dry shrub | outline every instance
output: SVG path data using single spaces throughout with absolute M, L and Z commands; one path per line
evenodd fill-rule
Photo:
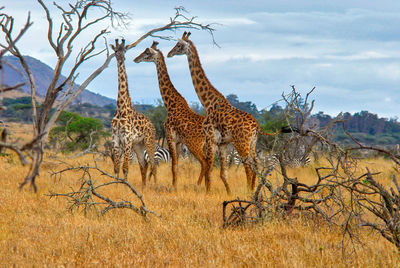
M 253 164 L 253 170 L 259 174 L 259 185 L 250 199 L 240 198 L 224 201 L 222 210 L 223 222 L 223 227 L 242 226 L 263 222 L 269 222 L 274 219 L 292 215 L 294 211 L 308 215 L 315 219 L 321 219 L 331 226 L 338 226 L 342 233 L 341 247 L 344 253 L 350 243 L 356 251 L 355 243 L 364 242 L 360 238 L 361 227 L 367 227 L 375 231 L 400 250 L 400 200 L 399 195 L 400 189 L 394 175 L 392 180 L 393 186 L 388 189 L 378 179 L 379 171 L 371 172 L 367 163 L 360 164 L 360 160 L 352 156 L 352 152 L 358 150 L 368 150 L 380 153 L 392 160 L 391 165 L 396 172 L 400 166 L 400 156 L 388 150 L 378 147 L 362 145 L 344 129 L 347 135 L 353 139 L 354 146 L 345 148 L 334 142 L 331 137 L 331 128 L 336 124 L 344 125 L 340 115 L 322 129 L 316 129 L 306 123 L 314 104 L 306 102 L 314 89 L 308 93 L 303 104 L 300 94 L 292 86 L 292 93 L 283 97 L 287 104 L 286 111 L 288 115 L 288 122 L 296 122 L 299 133 L 283 138 L 276 143 L 277 151 L 274 156 L 279 160 L 277 165 L 264 165 L 260 167 Z M 311 152 L 317 146 L 322 149 L 314 169 L 314 174 L 307 175 L 315 179 L 306 181 L 299 180 L 298 174 L 294 173 L 290 176 L 287 159 L 289 155 L 301 154 L 303 158 Z M 277 180 L 273 181 L 271 175 L 274 169 L 278 175 Z M 232 208 L 228 214 L 227 207 Z

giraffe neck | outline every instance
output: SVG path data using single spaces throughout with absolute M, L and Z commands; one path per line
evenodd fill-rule
M 229 105 L 229 103 L 226 99 L 211 83 L 208 79 L 202 67 L 196 48 L 193 43 L 194 42 L 189 41 L 191 45 L 190 48 L 190 52 L 188 55 L 188 61 L 192 79 L 193 84 L 197 94 L 202 104 L 205 109 L 207 114 L 209 114 L 215 110 L 216 105 L 224 104 Z
M 118 90 L 117 105 L 116 109 L 117 111 L 127 109 L 133 109 L 132 103 L 129 92 L 128 88 L 128 84 L 126 71 L 124 61 L 122 60 L 117 60 L 118 70 Z
M 164 103 L 168 112 L 182 105 L 189 107 L 186 101 L 182 96 L 175 88 L 170 79 L 165 62 L 163 55 L 160 53 L 159 59 L 155 61 L 157 72 L 160 92 Z

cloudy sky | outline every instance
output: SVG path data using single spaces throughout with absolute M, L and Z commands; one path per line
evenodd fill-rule
M 113 0 L 115 9 L 130 13 L 131 21 L 128 29 L 112 29 L 107 38 L 109 42 L 122 37 L 131 42 L 150 29 L 166 24 L 174 13 L 174 7 L 183 6 L 191 13 L 187 16 L 197 16 L 197 22 L 215 23 L 215 39 L 219 46 L 214 46 L 210 34 L 200 31 L 192 32 L 191 38 L 197 46 L 202 63 L 209 80 L 224 94 L 236 94 L 241 101 L 253 101 L 259 109 L 267 108 L 275 102 L 280 100 L 282 92 L 289 92 L 291 84 L 304 94 L 315 86 L 316 112 L 321 111 L 333 115 L 343 111 L 352 113 L 364 110 L 389 118 L 400 117 L 400 1 L 338 0 L 334 1 L 306 0 L 288 1 L 258 0 L 254 1 L 202 0 L 179 1 L 161 0 L 132 1 Z M 29 9 L 32 13 L 33 27 L 20 44 L 22 53 L 33 56 L 54 67 L 55 55 L 46 41 L 46 23 L 43 10 L 34 0 L 3 0 L 0 5 L 6 7 L 4 11 L 13 15 L 22 22 Z M 153 42 L 148 39 L 127 53 L 127 68 L 131 96 L 134 102 L 154 104 L 160 97 L 154 63 L 135 64 L 132 60 Z M 189 103 L 198 101 L 192 85 L 186 57 L 180 56 L 166 60 L 172 81 Z M 113 60 L 109 67 L 89 86 L 90 90 L 115 99 L 117 95 L 117 83 L 116 64 Z M 81 82 L 103 61 L 105 56 L 99 56 L 81 69 L 77 82 Z M 161 41 L 159 47 L 166 54 L 175 45 L 175 41 Z M 170 33 L 175 37 L 180 37 L 182 32 Z M 99 42 L 98 47 L 105 46 Z

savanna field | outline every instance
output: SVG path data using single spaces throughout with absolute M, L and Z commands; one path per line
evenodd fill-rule
M 169 164 L 161 164 L 158 169 L 159 179 L 157 184 L 152 180 L 142 192 L 139 168 L 137 164 L 130 165 L 128 180 L 142 194 L 148 209 L 160 214 L 162 218 L 149 214 L 146 219 L 128 209 L 114 209 L 99 217 L 93 209 L 85 215 L 80 208 L 70 213 L 68 199 L 61 197 L 49 197 L 50 192 L 65 193 L 80 187 L 81 172 L 68 172 L 61 177 L 53 178 L 50 173 L 66 167 L 66 163 L 71 165 L 86 164 L 94 165 L 95 158 L 99 167 L 112 174 L 113 170 L 111 160 L 88 155 L 75 158 L 70 155 L 54 155 L 47 151 L 37 183 L 39 192 L 35 193 L 26 186 L 21 192 L 17 189 L 29 167 L 22 167 L 15 155 L 0 158 L 0 266 L 90 266 L 188 267 L 400 267 L 400 260 L 396 248 L 377 234 L 366 229 L 360 233 L 361 244 L 348 245 L 343 253 L 342 246 L 342 233 L 338 228 L 296 213 L 283 219 L 271 220 L 260 225 L 222 229 L 222 202 L 238 197 L 248 198 L 252 195 L 247 189 L 244 168 L 231 167 L 229 171 L 229 181 L 233 194 L 228 196 L 219 177 L 219 168 L 214 168 L 211 193 L 206 194 L 204 187 L 196 184 L 200 166 L 196 161 L 180 160 L 178 191 L 173 191 L 171 185 L 171 172 Z M 362 165 L 368 165 L 372 172 L 381 171 L 377 178 L 383 185 L 389 185 L 394 171 L 390 161 L 381 158 L 364 160 Z M 310 166 L 290 170 L 291 175 L 295 176 L 302 182 L 311 182 L 315 179 L 313 162 Z M 104 193 L 116 199 L 135 200 L 125 188 L 120 185 L 111 187 Z M 30 127 L 11 124 L 13 139 L 27 139 Z M 95 182 L 106 182 L 107 178 L 93 171 L 92 175 Z

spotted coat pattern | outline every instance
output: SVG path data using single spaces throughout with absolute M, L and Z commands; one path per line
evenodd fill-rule
M 150 120 L 142 114 L 134 110 L 128 88 L 127 76 L 125 66 L 125 54 L 126 48 L 124 39 L 120 44 L 115 39 L 115 46 L 111 45 L 111 48 L 114 50 L 118 68 L 118 90 L 117 105 L 115 113 L 111 123 L 112 131 L 112 158 L 114 166 L 115 175 L 119 176 L 121 158 L 123 158 L 122 166 L 125 180 L 127 179 L 131 149 L 136 153 L 140 168 L 142 179 L 142 185 L 146 186 L 146 176 L 148 164 L 144 159 L 144 152 L 146 149 L 149 154 L 150 158 L 151 173 L 157 182 L 157 176 L 156 167 L 154 159 L 156 130 Z
M 156 66 L 160 92 L 167 111 L 167 117 L 164 125 L 168 145 L 172 158 L 172 162 L 173 186 L 176 187 L 177 181 L 177 166 L 182 144 L 186 145 L 189 150 L 201 164 L 201 169 L 198 181 L 199 185 L 204 177 L 207 182 L 209 179 L 209 171 L 207 164 L 206 157 L 204 152 L 205 136 L 203 130 L 203 125 L 204 117 L 192 111 L 184 98 L 175 88 L 170 79 L 162 52 L 156 47 L 158 42 L 154 42 L 150 48 L 146 48 L 144 52 L 139 55 L 134 61 L 138 63 L 143 61 L 150 62 L 154 62 Z
M 221 177 L 229 194 L 230 190 L 227 181 L 227 147 L 229 143 L 232 143 L 241 157 L 250 161 L 244 165 L 247 179 L 247 184 L 250 189 L 254 189 L 256 177 L 256 173 L 251 169 L 251 165 L 257 165 L 256 148 L 257 135 L 259 131 L 264 135 L 274 135 L 278 133 L 266 133 L 262 132 L 258 124 L 252 115 L 246 112 L 240 110 L 231 105 L 227 100 L 211 83 L 208 79 L 202 67 L 197 50 L 193 42 L 189 39 L 189 35 L 185 32 L 173 49 L 169 52 L 168 57 L 176 55 L 187 55 L 192 81 L 196 92 L 207 114 L 203 125 L 206 137 L 206 142 L 205 149 L 209 166 L 213 167 L 213 157 L 217 146 L 219 150 L 221 162 Z

